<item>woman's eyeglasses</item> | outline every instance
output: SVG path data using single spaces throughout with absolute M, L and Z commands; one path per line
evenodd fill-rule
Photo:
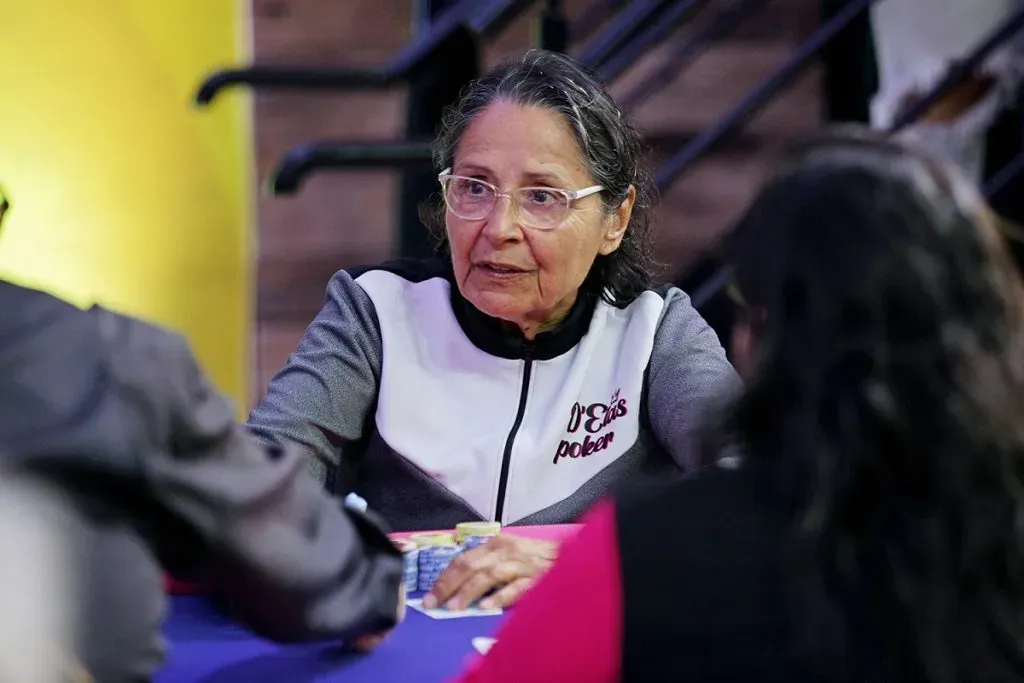
M 447 169 L 437 176 L 443 188 L 444 201 L 452 213 L 465 220 L 483 220 L 492 213 L 500 197 L 508 198 L 518 220 L 526 226 L 539 230 L 552 230 L 562 224 L 571 212 L 573 202 L 604 190 L 603 186 L 598 185 L 578 190 L 568 190 L 544 187 L 525 187 L 503 192 L 492 184 L 478 179 L 449 174 L 451 169 Z

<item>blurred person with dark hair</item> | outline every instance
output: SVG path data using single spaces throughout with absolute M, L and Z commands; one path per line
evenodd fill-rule
M 294 444 L 271 448 L 257 443 L 234 419 L 230 404 L 208 381 L 183 338 L 149 324 L 96 307 L 84 311 L 47 294 L 0 280 L 0 449 L 2 464 L 22 481 L 36 481 L 63 495 L 77 531 L 69 535 L 76 605 L 65 608 L 74 618 L 72 638 L 76 652 L 67 655 L 100 683 L 147 681 L 163 659 L 161 628 L 165 605 L 161 568 L 184 577 L 209 575 L 236 615 L 261 635 L 282 641 L 337 638 L 368 648 L 403 616 L 402 557 L 375 521 L 325 493 L 307 471 L 308 452 Z M 11 561 L 6 549 L 0 564 Z
M 735 334 L 734 353 L 752 382 L 721 428 L 708 435 L 709 454 L 736 447 L 742 453 L 681 482 L 603 503 L 590 514 L 589 522 L 498 634 L 495 646 L 462 678 L 463 683 L 660 681 L 886 683 L 1015 683 L 1024 677 L 1024 288 L 987 206 L 959 171 L 910 148 L 858 132 L 834 133 L 796 148 L 760 193 L 728 241 L 727 254 L 735 275 L 734 293 L 748 306 Z

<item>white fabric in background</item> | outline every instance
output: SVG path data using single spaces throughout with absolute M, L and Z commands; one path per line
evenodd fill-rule
M 66 513 L 65 502 L 52 491 L 0 473 L 0 536 L 4 547 L 0 563 L 0 681 L 24 683 L 59 683 L 88 680 L 74 658 L 75 646 L 74 624 L 77 601 L 73 599 L 74 570 L 71 563 L 71 543 L 75 530 L 72 517 Z
M 1003 21 L 1021 0 L 880 0 L 872 6 L 871 15 L 879 74 L 879 90 L 871 105 L 872 127 L 886 130 L 899 115 L 912 95 L 925 93 L 941 79 L 953 61 L 963 57 Z M 900 136 L 910 139 L 959 165 L 975 183 L 980 182 L 983 173 L 985 136 L 994 119 L 1017 87 L 1020 37 L 992 54 L 981 71 L 996 78 L 998 85 L 958 120 L 949 124 L 915 124 L 904 129 Z

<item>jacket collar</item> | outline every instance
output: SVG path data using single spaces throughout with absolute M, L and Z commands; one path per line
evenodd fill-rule
M 450 293 L 452 309 L 459 324 L 465 334 L 476 347 L 488 354 L 507 359 L 525 359 L 548 360 L 564 354 L 576 346 L 587 333 L 597 301 L 597 297 L 580 294 L 565 320 L 553 329 L 540 333 L 531 341 L 527 341 L 518 329 L 513 330 L 500 320 L 482 313 L 461 295 L 452 271 L 449 268 Z

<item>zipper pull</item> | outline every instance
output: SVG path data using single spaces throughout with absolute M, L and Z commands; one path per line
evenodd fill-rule
M 523 357 L 524 361 L 531 361 L 535 348 L 534 344 L 531 342 L 524 342 L 522 347 Z

